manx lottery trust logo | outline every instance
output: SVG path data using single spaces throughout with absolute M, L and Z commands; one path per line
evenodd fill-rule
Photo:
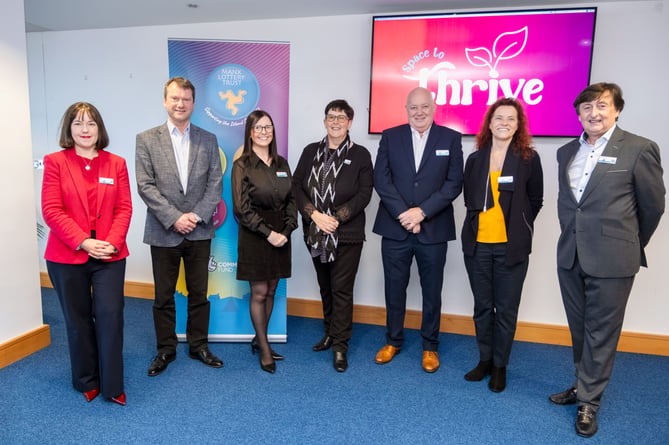
M 247 68 L 238 64 L 226 64 L 218 67 L 211 72 L 207 79 L 205 86 L 206 99 L 211 111 L 220 119 L 227 120 L 239 120 L 244 118 L 254 110 L 258 104 L 260 88 L 256 76 Z

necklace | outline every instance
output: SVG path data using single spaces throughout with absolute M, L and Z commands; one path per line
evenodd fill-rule
M 91 166 L 92 163 L 95 158 L 90 158 L 90 159 L 83 156 L 79 155 L 79 158 L 83 161 L 84 165 L 84 169 L 87 171 L 90 171 L 92 167 Z

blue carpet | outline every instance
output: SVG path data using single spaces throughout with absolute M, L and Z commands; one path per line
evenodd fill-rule
M 349 371 L 339 374 L 331 367 L 332 351 L 314 353 L 310 348 L 322 335 L 322 321 L 296 317 L 288 317 L 288 343 L 273 346 L 286 357 L 273 376 L 262 371 L 248 344 L 212 343 L 209 348 L 226 362 L 223 369 L 210 369 L 187 357 L 187 345 L 179 344 L 178 359 L 161 375 L 150 379 L 145 373 L 155 350 L 150 300 L 127 298 L 125 313 L 125 381 L 129 404 L 122 408 L 99 397 L 89 404 L 70 384 L 70 372 L 63 318 L 53 289 L 43 289 L 44 322 L 51 326 L 52 345 L 0 371 L 0 444 L 311 444 L 348 443 L 495 444 L 669 444 L 669 401 L 666 383 L 669 372 L 669 358 L 619 352 L 611 384 L 607 390 L 599 416 L 599 433 L 589 440 L 577 437 L 573 428 L 575 406 L 557 407 L 547 401 L 548 394 L 566 389 L 572 379 L 571 348 L 516 342 L 512 355 L 506 392 L 496 394 L 488 390 L 486 382 L 466 382 L 462 377 L 478 360 L 474 337 L 442 334 L 440 347 L 441 369 L 430 375 L 420 369 L 421 343 L 418 332 L 409 329 L 405 346 L 392 363 L 380 366 L 373 363 L 374 352 L 384 343 L 384 327 L 355 324 L 349 354 Z

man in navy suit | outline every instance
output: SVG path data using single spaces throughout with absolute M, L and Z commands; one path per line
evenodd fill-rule
M 382 236 L 382 254 L 384 273 L 387 330 L 386 343 L 376 355 L 375 362 L 381 364 L 389 363 L 400 350 L 404 341 L 403 329 L 406 307 L 406 290 L 409 282 L 412 260 L 416 258 L 421 283 L 423 307 L 421 330 L 423 351 L 422 366 L 426 372 L 435 372 L 439 367 L 438 347 L 441 310 L 441 295 L 448 240 L 455 240 L 455 228 L 452 203 L 461 192 L 463 179 L 463 157 L 460 133 L 433 123 L 435 104 L 431 91 L 420 87 L 412 90 L 407 97 L 406 109 L 409 123 L 385 130 L 382 135 L 374 169 L 374 186 L 381 200 L 374 225 L 374 232 Z
M 176 317 L 174 296 L 181 261 L 183 260 L 188 299 L 187 340 L 189 344 L 189 356 L 211 367 L 220 368 L 224 363 L 208 349 L 208 332 L 210 313 L 210 304 L 207 298 L 208 286 L 208 268 L 211 240 L 214 236 L 213 214 L 221 199 L 222 179 L 220 155 L 215 135 L 190 123 L 190 117 L 194 109 L 195 88 L 188 79 L 176 77 L 169 80 L 164 86 L 164 106 L 168 115 L 167 122 L 137 135 L 136 144 L 136 172 L 139 194 L 147 206 L 144 242 L 150 245 L 155 289 L 153 312 L 157 346 L 157 353 L 148 370 L 148 376 L 155 376 L 163 372 L 176 357 L 177 337 L 175 333 Z
M 576 379 L 572 387 L 549 397 L 550 401 L 559 405 L 578 404 L 575 426 L 577 434 L 588 438 L 597 432 L 596 416 L 602 395 L 610 379 L 626 306 L 635 276 L 641 266 L 647 266 L 644 249 L 658 225 L 665 208 L 665 193 L 659 147 L 652 141 L 625 131 L 616 125 L 624 104 L 621 88 L 614 83 L 597 83 L 585 88 L 573 103 L 584 130 L 582 136 L 561 147 L 557 152 L 559 192 L 558 197 L 558 214 L 561 232 L 557 248 L 558 277 L 572 340 Z

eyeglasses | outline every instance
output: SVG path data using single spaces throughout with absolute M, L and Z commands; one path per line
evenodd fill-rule
M 273 128 L 273 125 L 267 125 L 265 126 L 257 125 L 253 127 L 253 128 L 256 133 L 261 133 L 264 131 L 270 133 L 268 132 L 272 132 Z
M 350 119 L 345 115 L 339 115 L 327 114 L 325 119 L 329 122 L 332 122 L 337 121 L 341 123 L 348 121 Z

